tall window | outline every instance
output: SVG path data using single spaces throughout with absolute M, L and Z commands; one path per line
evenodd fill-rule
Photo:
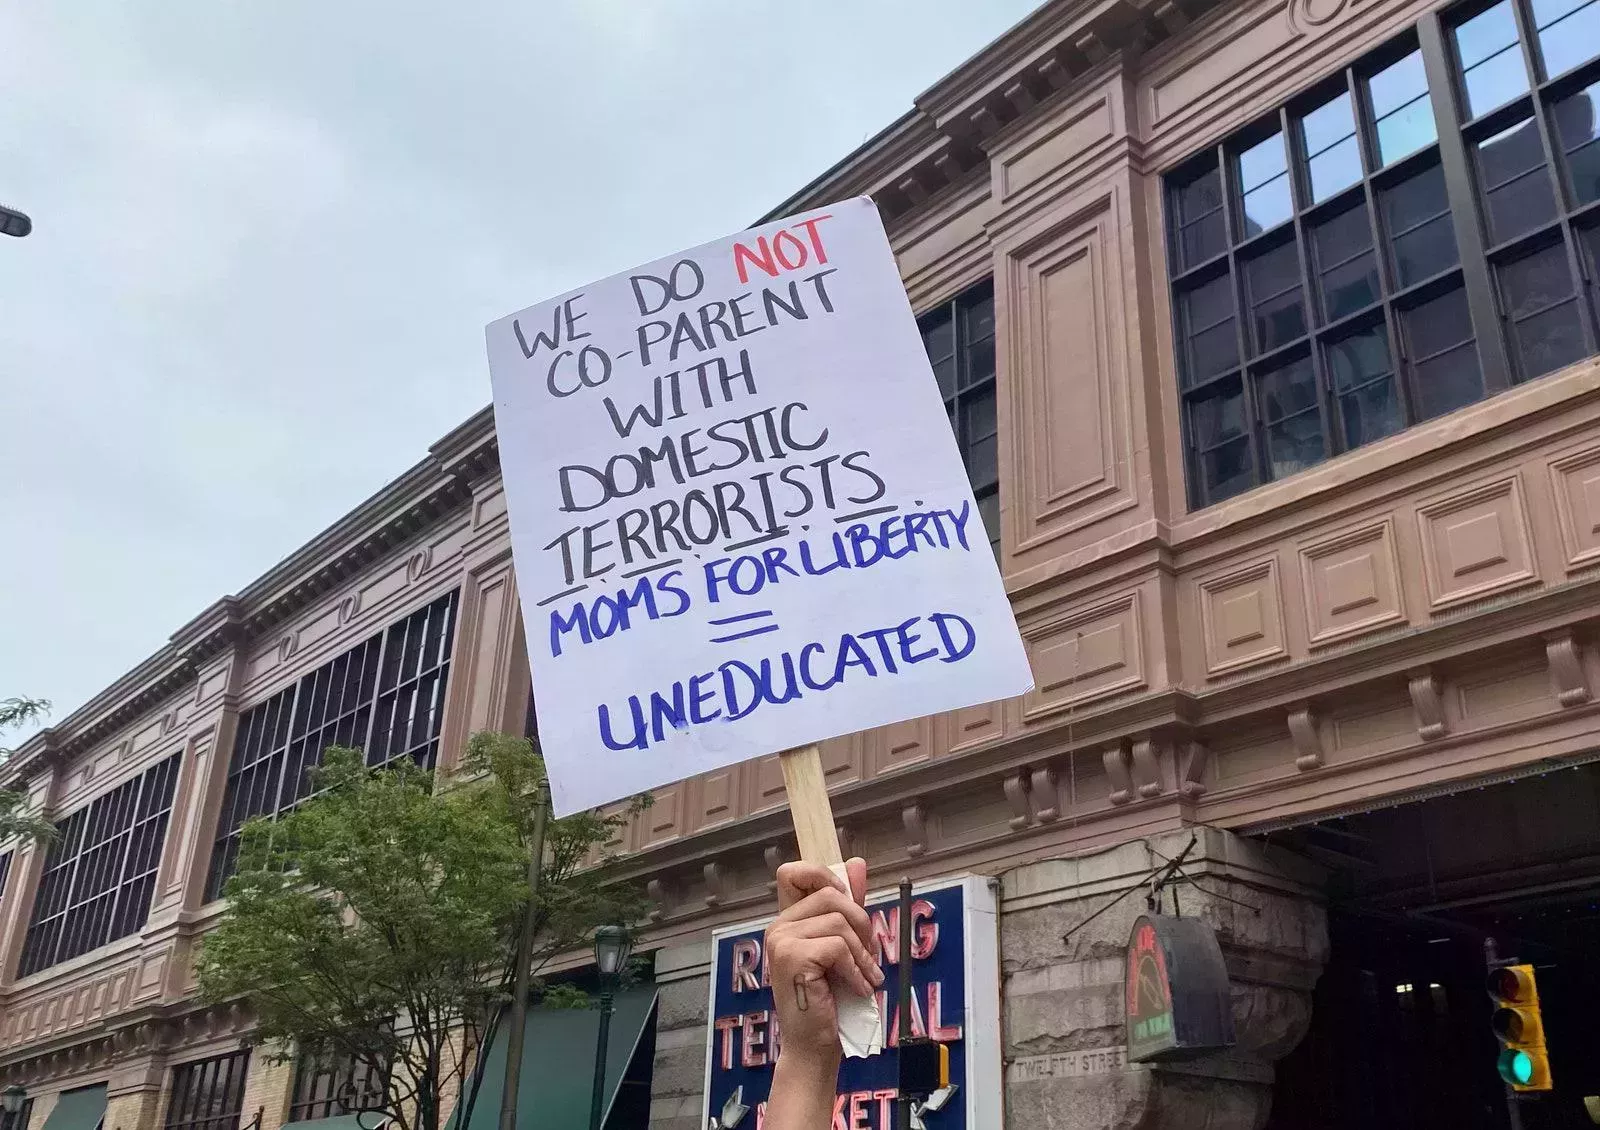
M 179 1065 L 173 1068 L 171 1095 L 164 1125 L 165 1130 L 238 1130 L 250 1053 L 246 1050 Z
M 354 647 L 239 717 L 206 889 L 206 900 L 217 899 L 235 868 L 242 825 L 255 816 L 274 816 L 294 808 L 312 793 L 312 774 L 330 744 L 365 749 L 367 764 L 379 767 L 406 756 L 427 769 L 435 765 L 454 636 L 458 594 L 452 592 Z
M 19 975 L 24 977 L 141 930 L 148 916 L 182 756 L 175 755 L 107 793 L 56 824 L 57 835 L 47 852 L 20 958 Z
M 984 282 L 919 318 L 919 326 L 974 492 L 980 514 L 992 546 L 998 547 L 1000 535 L 994 300 L 992 282 Z
M 1417 27 L 1183 166 L 1167 178 L 1168 251 L 1191 503 L 1206 506 L 1597 353 L 1600 263 L 1600 0 L 1498 0 L 1426 16 Z
M 387 1073 L 380 1073 L 351 1057 L 338 1057 L 325 1052 L 315 1053 L 302 1051 L 295 1060 L 295 1073 L 289 1109 L 289 1121 L 306 1121 L 323 1119 L 381 1105 L 384 1099 Z

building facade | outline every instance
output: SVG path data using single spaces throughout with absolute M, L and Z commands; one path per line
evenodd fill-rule
M 914 109 L 772 214 L 870 193 L 883 213 L 1029 649 L 1037 685 L 1027 696 L 826 742 L 823 754 L 842 838 L 882 882 L 988 879 L 995 934 L 991 970 L 966 978 L 967 1008 L 995 1005 L 996 1048 L 964 1077 L 1012 1127 L 1507 1126 L 1482 985 L 1485 941 L 1540 968 L 1557 1086 L 1524 1120 L 1579 1126 L 1582 1094 L 1600 1094 L 1573 1022 L 1600 994 L 1579 960 L 1596 931 L 1600 543 L 1600 0 L 1503 0 L 1441 6 L 1431 0 L 1056 0 L 918 98 Z M 530 685 L 489 413 L 448 433 L 406 474 L 242 592 L 215 603 L 138 669 L 22 748 L 2 772 L 64 830 L 59 845 L 0 856 L 0 1073 L 28 1088 L 36 1125 L 62 1103 L 99 1106 L 107 1130 L 232 1130 L 261 1110 L 263 1130 L 315 1113 L 293 1069 L 239 1052 L 249 1014 L 192 1006 L 193 946 L 215 916 L 242 820 L 295 804 L 301 767 L 334 740 L 450 768 L 471 731 L 525 727 Z M 703 1129 L 724 1019 L 713 1008 L 714 932 L 771 912 L 773 870 L 794 851 L 775 757 L 666 786 L 617 846 L 654 903 L 641 945 L 655 954 L 647 1121 L 652 1130 Z M 1211 924 L 1229 969 L 1235 1046 L 1176 1066 L 1128 1059 L 1123 960 L 1134 918 L 1152 905 Z M 861 1099 L 836 1126 L 879 1126 L 886 1106 Z M 740 1057 L 759 1066 L 761 1037 L 744 1025 Z M 953 1108 L 920 1115 L 928 1127 L 963 1125 Z

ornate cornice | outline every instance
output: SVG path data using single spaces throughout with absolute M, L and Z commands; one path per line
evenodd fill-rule
M 254 1016 L 242 1002 L 201 1007 L 189 1001 L 169 1007 L 151 1006 L 118 1014 L 112 1025 L 101 1026 L 88 1033 L 81 1029 L 44 1042 L 25 1046 L 12 1057 L 0 1061 L 0 1084 L 34 1084 L 60 1078 L 73 1078 L 92 1071 L 100 1071 L 122 1062 L 178 1051 L 231 1037 L 248 1038 L 254 1025 Z
M 86 750 L 193 682 L 204 663 L 244 639 L 261 636 L 300 612 L 439 519 L 470 503 L 471 483 L 499 469 L 491 408 L 484 408 L 432 446 L 430 454 L 235 595 L 224 596 L 176 632 L 166 645 L 55 726 L 25 741 L 0 772 L 0 783 L 26 781 L 44 768 L 52 756 L 63 760 Z
M 906 218 L 925 202 L 988 165 L 984 149 L 988 140 L 1013 123 L 1028 117 L 1118 51 L 1141 51 L 1165 39 L 1214 6 L 1219 0 L 1056 0 L 1032 14 L 916 99 L 912 110 L 757 221 L 764 222 L 850 196 L 870 195 L 889 224 Z

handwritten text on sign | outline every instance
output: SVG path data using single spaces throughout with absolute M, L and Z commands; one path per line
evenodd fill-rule
M 1019 636 L 882 224 L 871 201 L 858 199 L 723 240 L 600 282 L 489 325 L 488 342 L 498 433 L 543 740 L 558 814 L 587 808 L 692 774 L 831 736 L 1018 694 L 1032 685 Z

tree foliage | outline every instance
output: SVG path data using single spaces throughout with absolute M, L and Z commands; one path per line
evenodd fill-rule
M 18 791 L 0 789 L 0 843 L 15 837 L 45 842 L 54 837 L 54 828 L 48 821 L 24 811 L 26 795 Z M 43 718 L 50 705 L 48 701 L 24 697 L 0 699 L 0 735 L 24 724 Z M 0 763 L 8 760 L 12 751 L 0 745 Z
M 202 998 L 217 1002 L 246 998 L 258 1017 L 256 1038 L 286 1055 L 296 1049 L 362 1065 L 375 1077 L 390 1079 L 386 1105 L 404 1130 L 438 1130 L 448 1096 L 459 1088 L 463 1127 L 477 1090 L 468 1049 L 480 1047 L 510 993 L 516 944 L 525 909 L 534 788 L 544 769 L 530 741 L 482 733 L 470 739 L 459 782 L 435 791 L 430 774 L 409 764 L 369 771 L 360 752 L 329 747 L 316 774 L 316 796 L 276 821 L 257 819 L 244 828 L 237 872 L 226 888 L 230 904 L 218 926 L 205 939 L 197 968 Z M 631 816 L 631 812 L 607 818 L 582 813 L 549 824 L 532 968 L 535 974 L 554 956 L 586 945 L 595 925 L 636 921 L 644 908 L 640 891 L 604 882 L 597 869 L 583 867 Z

